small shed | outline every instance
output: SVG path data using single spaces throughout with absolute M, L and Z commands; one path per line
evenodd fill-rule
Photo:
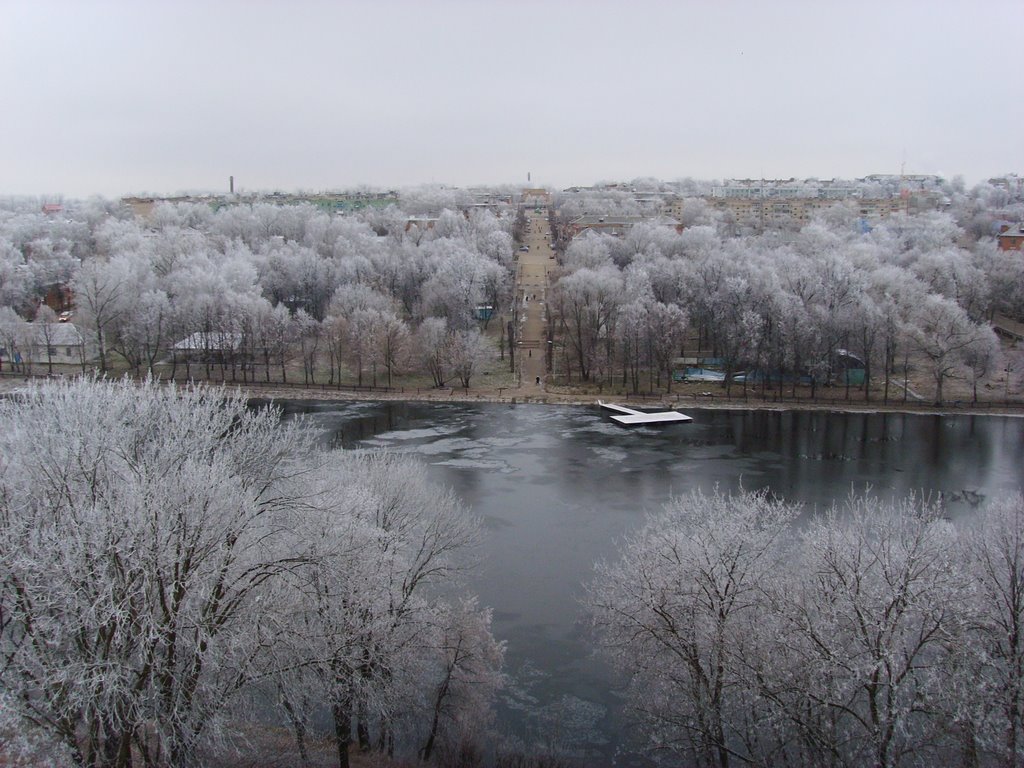
M 833 358 L 833 365 L 834 381 L 840 385 L 859 386 L 864 385 L 866 374 L 866 366 L 864 361 L 856 355 L 844 349 L 837 349 Z

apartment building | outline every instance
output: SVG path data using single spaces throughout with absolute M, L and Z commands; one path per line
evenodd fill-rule
M 714 208 L 729 214 L 738 222 L 754 222 L 764 224 L 775 224 L 791 222 L 801 225 L 808 223 L 818 214 L 838 204 L 848 204 L 860 217 L 870 219 L 883 218 L 907 211 L 907 201 L 902 198 L 790 198 L 786 199 L 774 198 L 755 199 L 733 198 L 715 198 L 706 199 Z

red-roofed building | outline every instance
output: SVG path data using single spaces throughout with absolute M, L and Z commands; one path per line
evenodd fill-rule
M 1018 224 L 1013 226 L 1003 225 L 997 239 L 998 245 L 1000 249 L 1005 251 L 1014 250 L 1019 251 L 1024 249 L 1024 225 Z

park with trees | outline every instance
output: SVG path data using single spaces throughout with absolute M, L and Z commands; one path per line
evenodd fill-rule
M 515 386 L 515 246 L 525 221 L 512 193 L 508 203 L 476 206 L 457 190 L 424 188 L 408 192 L 396 204 L 338 215 L 310 205 L 161 203 L 143 220 L 114 203 L 95 199 L 70 207 L 62 219 L 12 202 L 0 214 L 0 334 L 7 355 L 0 355 L 0 371 L 11 371 L 16 349 L 24 370 L 53 369 L 45 297 L 61 286 L 74 304 L 72 320 L 82 337 L 80 368 L 182 380 L 220 380 L 247 384 L 394 389 L 417 392 L 446 387 L 490 391 Z M 610 392 L 672 395 L 687 388 L 678 380 L 685 360 L 711 360 L 722 373 L 720 394 L 784 398 L 838 397 L 869 402 L 906 402 L 909 388 L 924 402 L 1008 400 L 1020 374 L 1015 346 L 1001 345 L 990 329 L 994 318 L 1024 318 L 1022 260 L 995 245 L 997 224 L 1021 216 L 1024 204 L 1006 191 L 984 183 L 969 191 L 948 182 L 944 206 L 866 221 L 850 202 L 839 201 L 807 222 L 745 222 L 708 204 L 706 197 L 683 197 L 678 220 L 639 205 L 638 194 L 619 190 L 555 192 L 548 213 L 555 234 L 585 210 L 645 218 L 623 232 L 588 231 L 558 242 L 559 258 L 547 276 L 548 392 L 551 396 Z M 697 182 L 634 181 L 684 196 L 708 191 Z M 862 370 L 852 384 L 842 360 Z
M 18 350 L 24 370 L 47 361 L 28 338 L 39 332 L 25 321 L 36 320 L 41 303 L 51 286 L 66 286 L 73 299 L 73 320 L 86 338 L 89 354 L 81 360 L 82 369 L 166 378 L 335 385 L 343 382 L 359 387 L 392 387 L 398 374 L 414 377 L 425 389 L 454 381 L 467 388 L 485 370 L 504 371 L 508 366 L 495 362 L 504 339 L 483 337 L 489 323 L 477 321 L 481 306 L 507 306 L 512 283 L 513 215 L 485 208 L 464 212 L 445 208 L 432 218 L 417 217 L 393 207 L 350 217 L 335 216 L 310 205 L 281 206 L 271 203 L 214 209 L 202 204 L 158 205 L 149 221 L 138 220 L 122 207 L 94 200 L 78 209 L 78 219 L 53 220 L 35 212 L 6 211 L 0 229 L 0 290 L 7 351 Z M 10 371 L 14 355 L 0 355 L 0 365 Z M 489 330 L 504 332 L 497 322 Z M 419 208 L 413 196 L 409 209 Z

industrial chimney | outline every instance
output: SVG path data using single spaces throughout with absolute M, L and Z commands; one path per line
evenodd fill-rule
M 234 195 L 234 179 L 233 175 L 229 177 L 229 188 L 230 194 Z

